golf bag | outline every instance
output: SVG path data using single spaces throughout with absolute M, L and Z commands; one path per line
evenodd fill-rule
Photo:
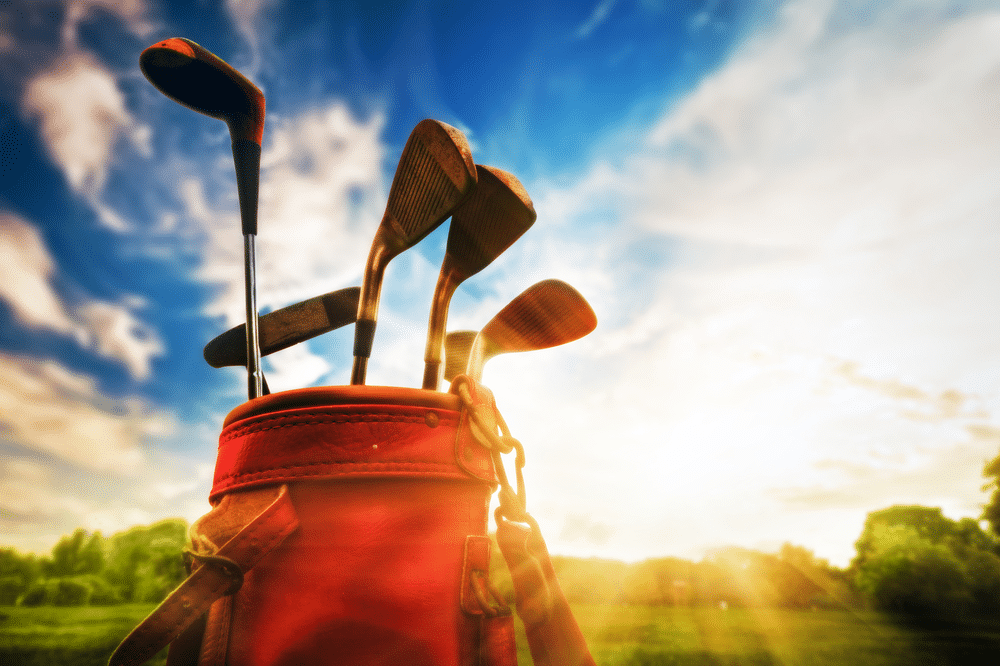
M 492 544 L 487 532 L 489 503 L 498 487 L 497 542 L 512 576 L 516 604 L 536 666 L 590 666 L 594 663 L 558 583 L 536 522 L 524 511 L 523 448 L 508 432 L 488 389 L 461 375 L 448 393 L 412 389 L 363 386 L 309 388 L 270 395 L 239 406 L 228 415 L 221 434 L 209 512 L 190 528 L 189 577 L 122 642 L 111 659 L 111 666 L 140 665 L 170 644 L 169 666 L 246 666 L 406 664 L 410 666 L 513 666 L 517 661 L 512 610 L 489 577 Z M 501 456 L 515 452 L 516 489 L 509 484 Z

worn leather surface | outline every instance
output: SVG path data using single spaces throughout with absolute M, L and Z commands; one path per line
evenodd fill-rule
M 408 477 L 412 478 L 470 480 L 470 474 L 492 480 L 492 464 L 488 451 L 474 443 L 468 435 L 458 436 L 459 411 L 439 408 L 440 401 L 433 392 L 397 389 L 401 394 L 416 393 L 432 394 L 431 406 L 415 404 L 335 404 L 300 407 L 294 406 L 229 422 L 221 434 L 211 500 L 214 504 L 225 493 L 266 483 L 288 483 L 311 479 Z M 414 402 L 413 395 L 400 396 Z
M 298 528 L 298 522 L 286 486 L 261 488 L 241 495 L 235 495 L 225 504 L 239 506 L 245 498 L 250 509 L 233 509 L 221 520 L 210 520 L 211 513 L 192 527 L 193 541 L 204 549 L 200 554 L 222 557 L 243 571 L 248 571 Z M 110 659 L 111 666 L 137 666 L 145 662 L 201 618 L 215 602 L 231 592 L 234 580 L 227 572 L 209 564 L 195 565 L 191 574 L 142 622 L 120 644 Z M 209 538 L 198 538 L 205 523 L 226 527 Z M 241 516 L 241 523 L 234 524 L 231 515 Z
M 596 666 L 585 640 L 558 582 L 546 545 L 535 525 L 530 529 L 504 520 L 498 525 L 497 534 L 498 544 L 510 571 L 515 591 L 517 611 L 524 624 L 534 666 Z
M 219 555 L 235 561 L 243 575 L 239 590 L 207 559 L 119 648 L 120 664 L 141 664 L 172 637 L 181 636 L 170 652 L 170 666 L 269 666 L 312 665 L 517 666 L 513 619 L 503 602 L 483 609 L 483 588 L 489 568 L 488 507 L 496 482 L 492 456 L 472 435 L 458 396 L 412 389 L 355 386 L 293 391 L 252 401 L 232 411 L 222 432 L 211 500 L 214 509 L 192 527 L 192 549 L 201 555 Z M 558 584 L 541 536 L 504 521 L 497 536 L 513 577 L 518 603 L 536 666 L 593 666 L 591 657 Z
M 458 444 L 459 411 L 442 408 L 441 394 L 397 388 L 395 404 L 335 404 L 296 406 L 295 400 L 281 402 L 282 409 L 230 421 L 222 433 L 212 501 L 219 501 L 234 490 L 287 482 L 300 527 L 246 575 L 242 586 L 232 599 L 226 659 L 239 666 L 397 664 L 445 666 L 472 666 L 479 662 L 481 617 L 462 610 L 462 588 L 467 536 L 485 537 L 492 484 L 470 475 L 463 467 L 473 466 L 492 480 L 491 459 L 484 449 Z

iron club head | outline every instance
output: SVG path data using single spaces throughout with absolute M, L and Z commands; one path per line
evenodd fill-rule
M 481 379 L 483 367 L 490 358 L 503 353 L 529 351 L 548 348 L 571 342 L 588 334 L 596 328 L 597 322 L 596 316 L 586 299 L 575 289 L 563 281 L 550 279 L 536 283 L 516 297 L 486 324 L 476 337 L 471 347 L 465 373 L 477 382 Z
M 476 184 L 477 174 L 466 139 L 459 130 L 438 121 L 427 119 L 419 122 L 410 135 L 401 155 L 390 190 L 386 210 L 372 244 L 364 271 L 355 329 L 354 360 L 351 384 L 364 384 L 376 325 L 381 285 L 386 266 L 391 259 L 416 244 L 445 220 Z
M 472 346 L 478 333 L 477 331 L 461 330 L 447 333 L 444 346 L 445 350 L 445 360 L 444 379 L 450 383 L 458 375 L 463 373 L 467 366 Z
M 515 176 L 500 169 L 477 165 L 478 182 L 474 190 L 452 213 L 446 251 L 432 300 L 425 353 L 424 389 L 437 390 L 449 303 L 459 284 L 484 269 L 517 240 L 535 221 L 536 215 L 531 199 Z

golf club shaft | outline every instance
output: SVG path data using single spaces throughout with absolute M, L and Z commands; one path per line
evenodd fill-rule
M 428 390 L 437 390 L 440 376 L 442 352 L 445 335 L 445 329 L 450 301 L 458 285 L 458 281 L 453 276 L 451 271 L 442 270 L 434 292 L 429 319 L 429 329 L 425 354 L 425 364 L 422 388 Z
M 259 340 L 259 334 L 258 311 L 256 301 L 255 262 L 255 234 L 244 234 L 245 301 L 246 310 L 248 394 L 249 400 L 263 396 L 263 377 L 261 369 L 261 358 Z
M 381 241 L 386 235 L 384 221 L 389 214 L 387 211 L 378 230 L 367 260 L 358 303 L 358 312 L 355 326 L 354 355 L 351 380 L 352 385 L 365 385 L 368 360 L 371 354 L 376 326 L 379 305 L 381 286 L 387 264 L 393 255 L 388 252 L 388 244 Z
M 234 138 L 232 145 L 237 182 L 238 197 L 241 214 L 241 222 L 244 239 L 244 262 L 246 317 L 246 338 L 248 382 L 248 398 L 253 399 L 263 395 L 258 312 L 256 299 L 255 258 L 255 241 L 258 225 L 259 170 L 261 146 L 252 140 Z

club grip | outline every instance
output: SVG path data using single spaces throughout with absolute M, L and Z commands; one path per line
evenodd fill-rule
M 257 219 L 261 146 L 251 140 L 234 140 L 232 144 L 242 225 L 242 234 L 247 235 L 257 235 Z
M 356 322 L 356 326 L 354 346 L 354 357 L 370 358 L 376 326 L 376 322 L 371 320 L 361 319 Z

